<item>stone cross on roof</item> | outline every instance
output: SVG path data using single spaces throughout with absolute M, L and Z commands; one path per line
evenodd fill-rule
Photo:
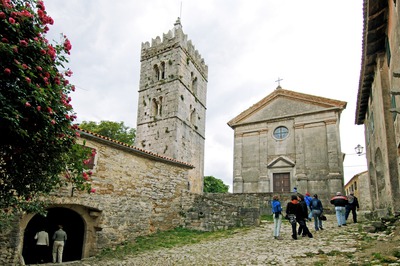
M 280 86 L 280 81 L 284 80 L 278 77 L 278 78 L 279 79 L 274 82 L 278 82 L 278 86 Z
M 284 80 L 278 77 L 278 80 L 274 81 L 279 83 L 278 84 L 278 85 L 276 89 L 277 89 L 281 88 L 280 83 L 280 81 Z

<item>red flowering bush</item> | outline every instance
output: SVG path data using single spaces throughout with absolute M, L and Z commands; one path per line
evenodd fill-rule
M 72 46 L 66 36 L 62 36 L 62 43 L 51 44 L 46 38 L 46 33 L 49 25 L 53 24 L 53 19 L 47 14 L 43 1 L 31 0 L 0 0 L 0 131 L 2 136 L 0 140 L 0 209 L 4 210 L 13 207 L 29 209 L 30 202 L 34 202 L 37 196 L 45 195 L 68 182 L 72 182 L 77 189 L 91 191 L 89 179 L 81 174 L 86 171 L 83 161 L 87 159 L 90 153 L 79 145 L 75 144 L 77 126 L 72 123 L 76 118 L 71 105 L 69 93 L 75 89 L 66 78 L 72 76 L 72 71 L 64 68 L 63 64 L 68 62 L 66 55 L 70 53 Z M 69 178 L 65 180 L 60 173 L 66 172 Z

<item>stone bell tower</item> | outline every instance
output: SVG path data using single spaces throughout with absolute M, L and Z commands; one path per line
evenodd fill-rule
M 206 103 L 208 68 L 203 59 L 192 43 L 183 32 L 179 17 L 171 31 L 164 35 L 162 39 L 158 36 L 150 42 L 142 43 L 141 52 L 141 63 L 137 126 L 135 146 L 194 165 L 194 169 L 190 170 L 188 184 L 191 192 L 202 193 L 203 189 Z

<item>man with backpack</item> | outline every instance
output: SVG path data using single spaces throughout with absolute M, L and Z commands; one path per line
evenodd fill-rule
M 348 197 L 348 204 L 344 207 L 346 208 L 345 215 L 346 222 L 347 220 L 351 211 L 352 212 L 353 220 L 354 223 L 357 223 L 357 211 L 359 208 L 359 203 L 357 197 L 355 197 L 353 191 Z
M 322 220 L 320 218 L 321 214 L 322 216 L 323 209 L 322 202 L 318 199 L 318 195 L 316 193 L 310 203 L 311 213 L 314 218 L 314 223 L 315 229 L 316 231 L 323 230 L 322 224 Z

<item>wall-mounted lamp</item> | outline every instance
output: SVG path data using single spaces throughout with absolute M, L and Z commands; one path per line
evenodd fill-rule
M 363 155 L 363 151 L 364 147 L 359 144 L 354 148 L 357 155 L 359 156 Z

